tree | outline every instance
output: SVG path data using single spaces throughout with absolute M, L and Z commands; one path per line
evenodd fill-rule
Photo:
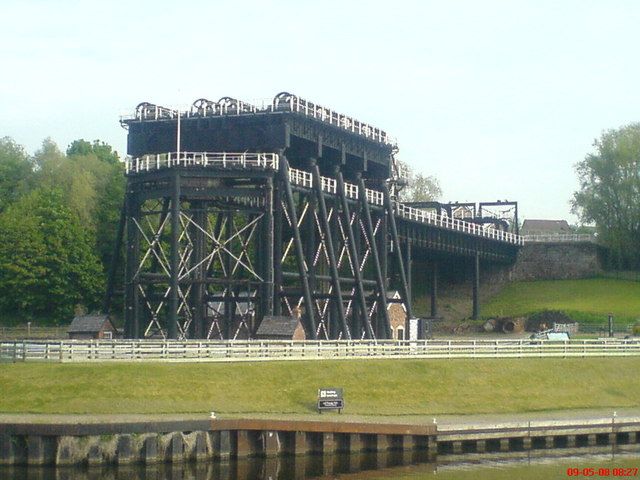
M 121 207 L 123 202 L 125 185 L 124 168 L 117 155 L 108 144 L 97 140 L 92 143 L 82 140 L 77 140 L 71 143 L 65 156 L 50 139 L 45 139 L 42 147 L 36 154 L 38 168 L 36 185 L 50 188 L 59 187 L 64 192 L 65 202 L 78 216 L 95 244 L 96 251 L 103 264 L 103 269 L 107 272 L 112 256 L 115 237 Z
M 0 138 L 0 212 L 4 211 L 10 204 L 17 200 L 20 194 L 25 191 L 27 182 L 32 174 L 32 166 L 28 156 L 23 147 L 17 144 L 9 137 Z
M 400 192 L 399 196 L 401 201 L 410 202 L 416 202 L 435 201 L 441 196 L 442 192 L 437 179 L 433 176 L 427 176 L 420 173 L 416 174 L 406 163 L 396 160 L 400 165 L 400 169 L 405 176 L 407 184 Z
M 78 218 L 65 203 L 61 189 L 40 187 L 25 195 L 0 215 L 0 309 L 8 318 L 28 319 L 42 319 L 48 322 L 59 323 L 70 318 L 77 304 L 82 304 L 90 308 L 98 307 L 104 284 L 101 266 L 93 250 L 91 239 Z
M 106 143 L 99 140 L 95 140 L 91 143 L 83 139 L 79 139 L 72 142 L 67 149 L 67 156 L 71 157 L 74 156 L 87 156 L 93 154 L 101 161 L 110 164 L 114 165 L 119 163 L 119 157 L 116 151 L 113 150 L 111 146 Z
M 585 159 L 576 165 L 580 187 L 579 191 L 574 193 L 572 203 L 572 211 L 579 216 L 583 223 L 596 225 L 599 238 L 610 250 L 616 260 L 617 268 L 640 268 L 640 123 L 634 123 L 615 130 L 605 131 L 594 143 L 595 151 L 586 155 Z

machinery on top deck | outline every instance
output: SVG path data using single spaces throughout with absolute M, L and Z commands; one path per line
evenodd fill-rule
M 121 122 L 128 130 L 128 154 L 133 157 L 175 151 L 179 119 L 180 123 L 180 150 L 196 152 L 276 152 L 286 149 L 291 166 L 295 168 L 305 168 L 306 158 L 313 157 L 318 159 L 318 165 L 322 174 L 330 176 L 336 166 L 340 168 L 346 180 L 354 181 L 359 171 L 366 179 L 387 180 L 398 173 L 393 155 L 398 149 L 385 131 L 373 126 L 286 92 L 276 94 L 271 102 L 260 107 L 229 97 L 222 97 L 217 102 L 202 98 L 195 101 L 190 108 L 183 110 L 169 108 L 146 102 L 140 103 L 136 108 L 134 115 L 122 118 Z

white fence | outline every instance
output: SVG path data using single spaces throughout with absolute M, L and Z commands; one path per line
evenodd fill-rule
M 586 242 L 597 243 L 597 236 L 590 234 L 541 234 L 537 235 L 525 235 L 522 237 L 525 243 L 552 243 L 559 242 L 563 243 L 572 242 Z
M 194 362 L 257 361 L 373 358 L 426 358 L 430 359 L 457 358 L 594 357 L 640 355 L 640 339 L 599 339 L 558 342 L 539 340 L 460 340 L 452 341 L 430 340 L 408 341 L 199 341 L 124 340 L 102 341 L 25 341 L 0 343 L 0 361 L 8 362 L 48 361 L 55 362 L 150 361 Z

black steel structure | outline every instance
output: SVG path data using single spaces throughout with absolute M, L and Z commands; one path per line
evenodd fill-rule
M 205 338 L 218 339 L 252 338 L 265 315 L 300 316 L 308 339 L 370 339 L 391 337 L 387 306 L 391 286 L 400 292 L 408 317 L 412 317 L 410 276 L 413 251 L 435 258 L 468 257 L 478 273 L 481 262 L 512 263 L 521 242 L 520 237 L 490 224 L 478 224 L 399 203 L 396 198 L 398 178 L 394 155 L 398 150 L 384 131 L 288 93 L 281 93 L 262 108 L 226 96 L 215 102 L 200 98 L 186 112 L 142 102 L 132 117 L 121 119 L 128 131 L 127 186 L 117 249 L 125 245 L 125 337 Z M 112 267 L 104 310 L 109 309 L 117 268 Z M 437 287 L 432 286 L 432 310 L 436 311 L 435 298 Z M 431 273 L 437 281 L 437 266 L 434 259 Z

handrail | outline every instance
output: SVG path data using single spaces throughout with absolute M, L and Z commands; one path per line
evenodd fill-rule
M 239 168 L 257 168 L 278 170 L 279 156 L 273 153 L 244 153 L 222 152 L 218 153 L 200 152 L 169 152 L 167 153 L 146 155 L 135 158 L 128 157 L 125 161 L 125 169 L 127 174 L 131 174 L 177 166 L 184 167 L 191 167 L 195 166 L 204 167 Z
M 273 153 L 183 152 L 167 152 L 169 153 L 146 155 L 136 158 L 128 157 L 125 161 L 126 174 L 134 174 L 163 168 L 180 167 L 251 168 L 278 170 L 279 156 Z M 428 211 L 412 207 L 399 202 L 395 202 L 396 215 L 405 219 L 495 240 L 506 242 L 517 245 L 523 245 L 523 237 L 494 228 L 492 224 L 482 225 L 436 214 Z M 289 181 L 294 185 L 309 189 L 313 187 L 313 178 L 310 172 L 293 168 L 288 168 Z M 380 191 L 366 188 L 365 195 L 367 202 L 381 207 L 384 203 L 384 194 Z M 322 190 L 332 195 L 337 195 L 337 183 L 335 179 L 321 176 L 321 184 Z M 359 198 L 359 190 L 357 185 L 345 182 L 344 186 L 346 196 L 355 200 Z
M 202 98 L 195 101 L 191 107 L 182 109 L 169 108 L 147 102 L 143 102 L 138 105 L 133 115 L 125 115 L 121 117 L 121 122 L 125 123 L 133 121 L 169 120 L 179 117 L 184 118 L 255 114 L 281 112 L 291 112 L 304 115 L 340 128 L 377 142 L 389 145 L 394 144 L 390 136 L 383 130 L 353 118 L 286 92 L 282 92 L 275 96 L 271 102 L 261 108 L 250 103 L 241 101 L 230 97 L 223 97 L 216 102 Z

